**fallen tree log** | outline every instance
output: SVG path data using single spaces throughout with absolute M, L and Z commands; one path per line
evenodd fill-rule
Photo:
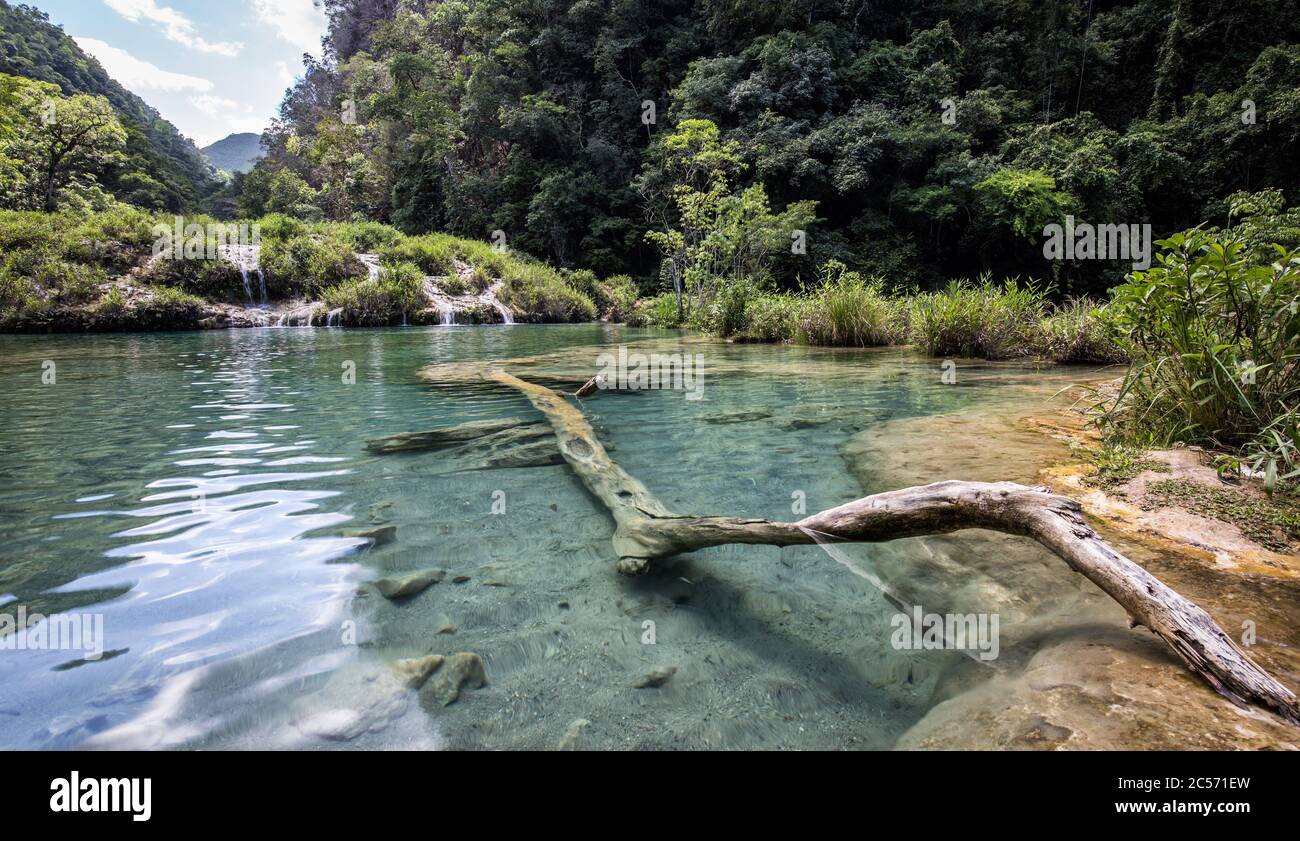
M 1192 671 L 1237 705 L 1258 704 L 1300 727 L 1300 707 L 1294 694 L 1250 659 L 1202 608 L 1185 598 L 1106 543 L 1086 522 L 1078 501 L 1042 489 L 1011 483 L 948 481 L 872 495 L 790 523 L 751 518 L 679 515 L 668 510 L 648 489 L 611 459 L 583 414 L 554 391 L 495 368 L 479 369 L 480 377 L 519 390 L 544 415 L 554 431 L 563 458 L 593 496 L 611 513 L 616 525 L 613 541 L 620 573 L 644 573 L 655 559 L 722 544 L 759 544 L 779 546 L 832 542 L 878 542 L 978 528 L 1033 538 L 1106 593 L 1129 613 L 1131 627 L 1144 626 L 1158 636 Z
M 366 441 L 365 446 L 368 451 L 378 454 L 388 454 L 402 452 L 436 451 L 458 447 L 493 435 L 523 428 L 536 428 L 539 424 L 518 418 L 470 422 L 454 426 L 414 432 L 405 432 Z

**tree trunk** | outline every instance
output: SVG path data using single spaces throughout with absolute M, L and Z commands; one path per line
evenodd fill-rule
M 1087 523 L 1078 502 L 1043 489 L 1011 483 L 948 481 L 876 494 L 789 523 L 753 518 L 679 515 L 670 511 L 642 484 L 611 459 L 582 413 L 552 390 L 488 366 L 477 371 L 477 376 L 519 390 L 548 419 L 563 457 L 589 491 L 611 513 L 616 525 L 613 541 L 619 571 L 627 575 L 645 572 L 654 560 L 702 548 L 726 544 L 792 545 L 831 542 L 878 542 L 978 528 L 1033 538 L 1126 609 L 1132 627 L 1145 626 L 1162 639 L 1193 672 L 1235 703 L 1260 705 L 1300 726 L 1300 707 L 1293 693 L 1254 663 L 1206 612 L 1108 545 Z

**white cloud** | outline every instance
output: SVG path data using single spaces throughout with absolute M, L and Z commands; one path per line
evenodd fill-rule
M 125 87 L 138 93 L 141 89 L 167 92 L 188 91 L 209 92 L 214 86 L 211 81 L 203 78 L 165 71 L 146 61 L 137 58 L 126 51 L 112 46 L 98 39 L 72 36 L 82 50 L 99 60 L 110 76 Z
M 295 75 L 286 61 L 276 61 L 276 67 L 280 83 L 287 88 L 293 86 L 296 81 Z
M 201 147 L 209 145 L 216 140 L 229 134 L 246 132 L 259 133 L 265 131 L 268 120 L 255 116 L 252 106 L 241 104 L 228 98 L 210 94 L 200 94 L 189 98 L 190 104 L 208 118 L 203 127 L 195 131 L 194 141 Z
M 242 43 L 223 42 L 211 43 L 196 35 L 193 22 L 182 13 L 168 7 L 161 7 L 153 0 L 104 0 L 105 4 L 132 22 L 148 21 L 160 27 L 166 38 L 194 50 L 226 56 L 237 56 L 243 48 Z
M 211 116 L 216 117 L 226 113 L 237 111 L 240 107 L 238 103 L 230 99 L 210 94 L 202 94 L 190 97 L 190 103 L 203 112 Z
M 282 39 L 307 53 L 319 54 L 321 47 L 321 39 L 326 29 L 327 19 L 325 13 L 310 0 L 252 0 L 253 10 L 259 20 L 270 27 Z

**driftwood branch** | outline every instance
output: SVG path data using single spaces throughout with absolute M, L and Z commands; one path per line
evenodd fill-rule
M 1087 523 L 1078 502 L 1050 491 L 1008 482 L 993 483 L 949 481 L 872 495 L 789 523 L 761 519 L 673 514 L 642 484 L 611 459 L 582 413 L 553 390 L 521 379 L 497 368 L 479 369 L 482 378 L 519 390 L 546 417 L 557 439 L 561 455 L 590 492 L 607 508 L 617 524 L 613 540 L 620 573 L 643 573 L 655 559 L 721 544 L 760 544 L 781 546 L 822 542 L 878 542 L 978 528 L 1033 538 L 1124 607 L 1133 626 L 1144 625 L 1164 641 L 1192 671 L 1236 704 L 1256 703 L 1300 726 L 1300 708 L 1294 694 L 1251 660 L 1206 612 L 1107 544 Z

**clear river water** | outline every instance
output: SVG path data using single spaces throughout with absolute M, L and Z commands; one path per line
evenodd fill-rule
M 662 563 L 646 576 L 628 579 L 614 572 L 610 519 L 563 464 L 492 469 L 445 453 L 372 454 L 363 442 L 396 433 L 538 414 L 513 390 L 427 381 L 421 369 L 463 361 L 528 358 L 518 370 L 576 384 L 612 349 L 698 354 L 703 364 L 698 400 L 674 390 L 596 394 L 582 404 L 615 459 L 676 511 L 792 519 L 878 490 L 946 478 L 1031 480 L 1044 459 L 1065 449 L 1045 436 L 990 438 L 990 423 L 1048 405 L 1056 391 L 1091 371 L 968 362 L 946 383 L 940 363 L 908 352 L 729 345 L 674 333 L 587 325 L 366 330 L 258 329 L 148 335 L 0 337 L 0 612 L 71 616 L 102 624 L 96 660 L 84 650 L 0 649 L 0 748 L 281 748 L 740 747 L 890 748 L 938 702 L 999 672 L 1018 643 L 1089 621 L 1122 622 L 1122 612 L 1036 545 L 983 533 L 840 547 L 722 547 Z M 932 612 L 998 613 L 1003 657 L 989 662 L 967 652 L 917 650 L 892 644 L 899 601 Z M 488 682 L 447 707 L 393 679 L 392 661 L 461 650 L 482 656 Z M 429 567 L 447 569 L 444 580 L 408 600 L 386 600 L 367 581 Z M 395 526 L 385 543 L 348 532 Z M 913 433 L 938 417 L 947 431 Z

